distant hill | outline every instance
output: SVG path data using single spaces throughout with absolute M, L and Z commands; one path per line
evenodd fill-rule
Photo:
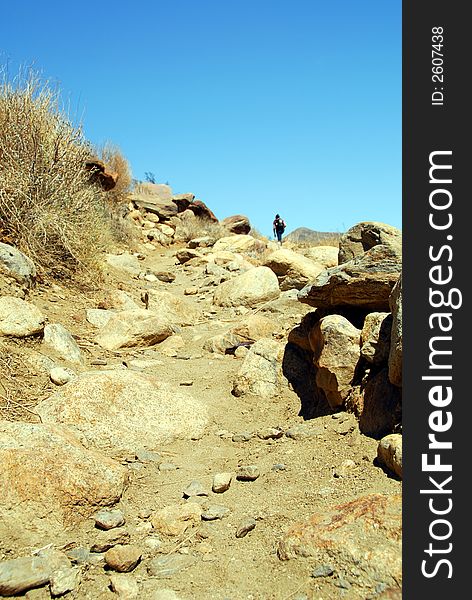
M 332 245 L 335 242 L 339 241 L 340 234 L 335 232 L 320 232 L 305 227 L 301 227 L 294 230 L 284 237 L 284 240 L 290 241 L 294 243 L 310 243 L 319 244 L 323 242 L 332 243 L 328 245 Z

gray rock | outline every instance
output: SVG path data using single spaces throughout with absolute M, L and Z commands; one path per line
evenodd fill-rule
M 209 505 L 207 509 L 201 515 L 202 519 L 206 521 L 210 521 L 224 518 L 230 514 L 230 509 L 224 506 L 220 505 Z
M 208 493 L 201 482 L 194 480 L 183 490 L 183 496 L 187 498 L 198 496 L 208 496 Z
M 271 339 L 260 339 L 252 345 L 243 362 L 234 380 L 232 394 L 238 397 L 249 394 L 266 398 L 274 397 L 279 393 L 283 378 L 282 373 L 282 367 L 283 345 L 276 341 Z
M 233 442 L 241 443 L 242 442 L 246 442 L 253 438 L 254 436 L 253 432 L 243 431 L 245 432 L 241 432 L 233 434 L 232 439 Z
M 50 579 L 50 587 L 51 595 L 55 597 L 64 595 L 68 592 L 73 591 L 79 584 L 80 569 L 76 567 L 71 567 L 73 568 L 62 569 L 53 573 Z
M 285 432 L 286 437 L 298 441 L 315 437 L 323 434 L 324 430 L 322 426 L 318 425 L 299 424 L 291 427 Z
M 0 273 L 2 273 L 13 278 L 21 284 L 25 284 L 29 287 L 34 283 L 36 276 L 36 269 L 32 260 L 16 248 L 7 244 L 0 242 Z
M 361 356 L 366 359 L 369 363 L 376 365 L 381 365 L 387 362 L 390 350 L 390 342 L 392 323 L 392 314 L 383 312 L 374 312 L 368 314 L 365 319 L 361 334 Z
M 88 322 L 96 327 L 100 328 L 104 327 L 113 316 L 114 316 L 115 312 L 110 310 L 102 309 L 86 309 L 86 317 Z
M 149 575 L 160 579 L 169 578 L 179 572 L 192 566 L 196 561 L 195 557 L 190 555 L 178 554 L 169 554 L 171 555 L 154 558 L 149 562 L 147 570 Z
M 242 538 L 244 537 L 251 531 L 256 527 L 256 520 L 252 518 L 247 518 L 238 525 L 235 536 L 236 535 L 237 538 Z
M 236 479 L 240 481 L 254 481 L 259 478 L 260 474 L 259 466 L 253 465 L 245 465 L 237 468 L 236 474 Z
M 393 317 L 391 339 L 390 352 L 388 360 L 389 376 L 390 382 L 398 387 L 402 387 L 402 367 L 403 363 L 402 348 L 402 280 L 401 276 L 393 289 L 389 299 L 390 308 Z
M 50 580 L 54 572 L 66 568 L 70 567 L 70 562 L 64 554 L 56 550 L 46 550 L 35 556 L 18 558 L 0 562 L 0 595 L 5 596 L 11 596 L 23 593 L 30 589 L 46 585 Z
M 118 270 L 123 271 L 133 276 L 137 277 L 141 271 L 141 266 L 137 257 L 128 253 L 124 253 L 120 255 L 114 255 L 110 254 L 106 255 L 106 260 L 109 265 Z
M 324 577 L 328 577 L 334 574 L 334 567 L 331 565 L 327 564 L 323 564 L 313 570 L 311 574 L 311 577 L 315 578 Z
M 377 457 L 381 465 L 385 466 L 390 471 L 397 475 L 401 480 L 402 476 L 402 436 L 399 434 L 390 434 L 381 439 L 378 446 Z
M 95 522 L 95 526 L 100 529 L 105 530 L 109 530 L 120 526 L 125 523 L 125 519 L 122 511 L 118 509 L 114 510 L 108 510 L 104 509 L 97 512 L 94 516 Z
M 73 363 L 82 363 L 83 359 L 81 351 L 75 340 L 67 329 L 60 324 L 56 323 L 57 324 L 50 324 L 45 326 L 44 331 L 43 345 L 52 351 L 66 361 Z

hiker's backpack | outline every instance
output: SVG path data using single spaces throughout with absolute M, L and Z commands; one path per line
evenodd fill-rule
M 283 220 L 279 217 L 280 218 L 276 219 L 275 225 L 277 230 L 281 230 L 283 232 L 285 229 L 285 224 Z

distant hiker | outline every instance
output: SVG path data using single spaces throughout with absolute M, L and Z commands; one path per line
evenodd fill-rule
M 276 236 L 279 243 L 282 244 L 282 236 L 285 230 L 286 226 L 286 225 L 285 221 L 281 218 L 279 214 L 276 214 L 273 223 L 273 228 L 274 236 Z

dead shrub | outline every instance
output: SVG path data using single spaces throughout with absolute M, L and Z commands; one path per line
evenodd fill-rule
M 25 76 L 20 75 L 13 80 L 0 77 L 0 238 L 15 245 L 31 257 L 41 271 L 61 276 L 69 276 L 78 270 L 91 271 L 97 256 L 106 246 L 109 233 L 109 224 L 102 191 L 90 183 L 90 176 L 83 168 L 92 151 L 80 128 L 73 125 L 60 107 L 59 94 L 32 72 Z
M 116 186 L 107 192 L 106 197 L 109 203 L 117 205 L 127 203 L 131 189 L 131 185 L 133 180 L 129 163 L 117 145 L 107 142 L 97 151 L 102 161 L 106 164 L 110 171 L 116 174 Z

